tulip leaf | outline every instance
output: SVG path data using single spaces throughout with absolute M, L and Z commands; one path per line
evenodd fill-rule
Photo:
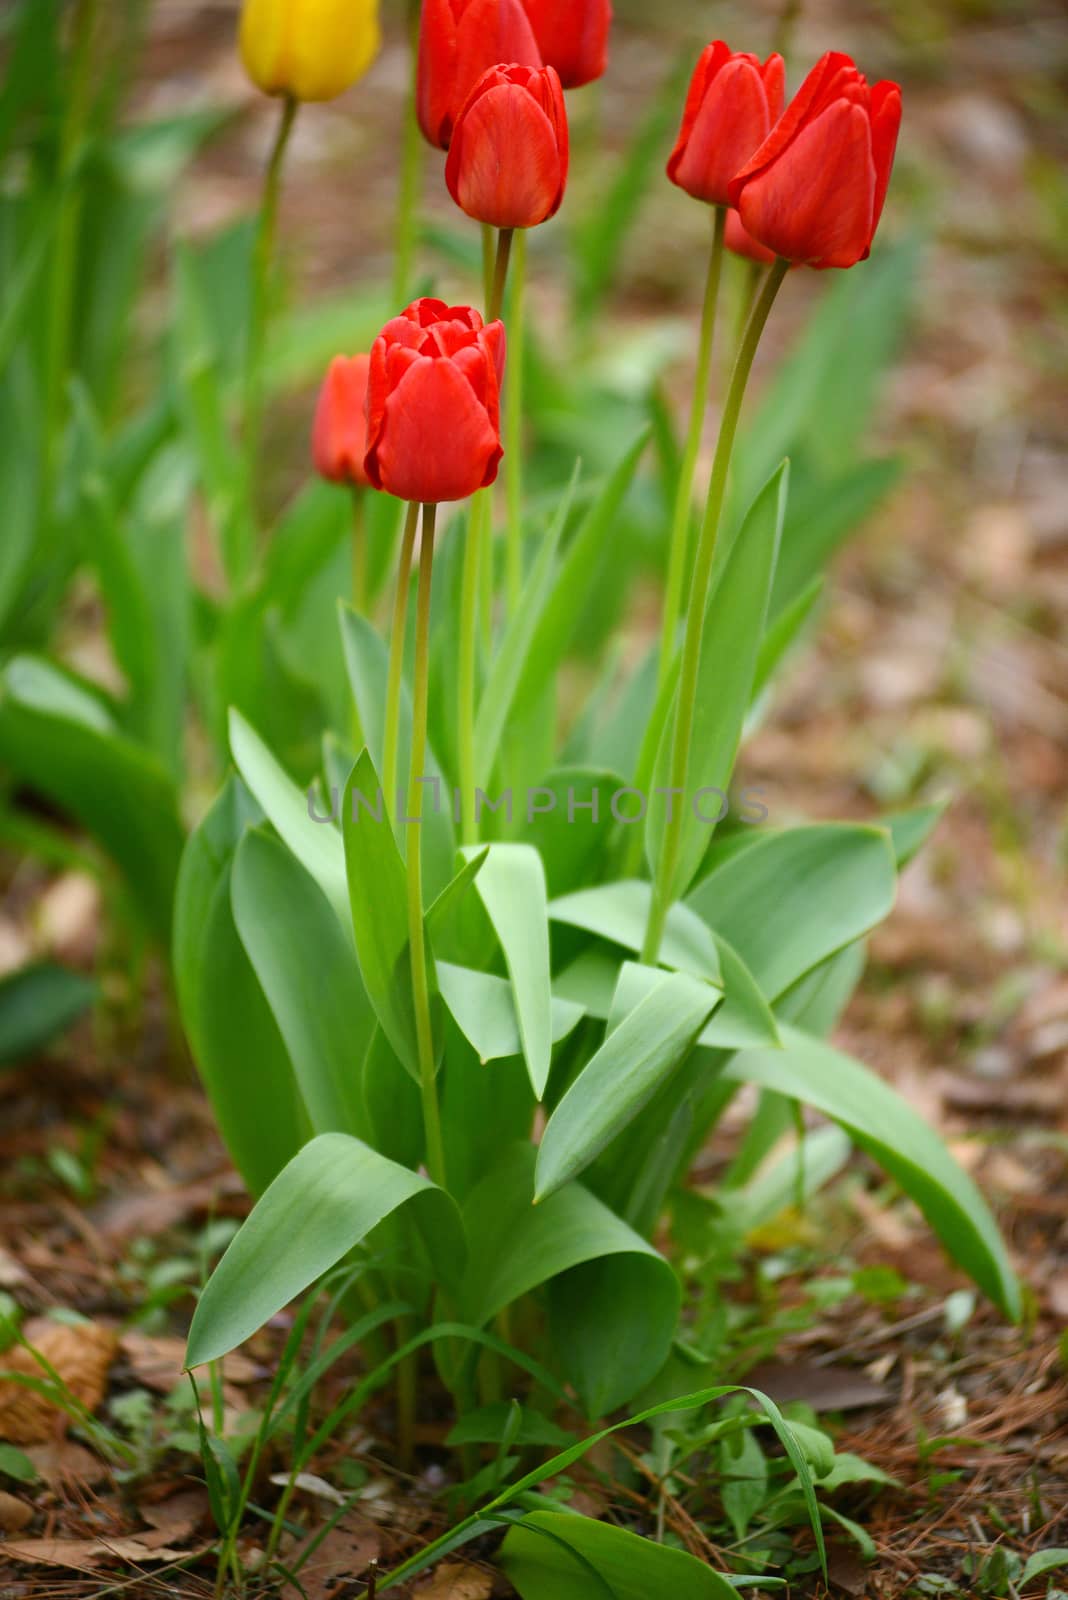
M 524 1600 L 637 1600 L 670 1595 L 671 1600 L 737 1600 L 738 1590 L 727 1578 L 684 1550 L 661 1544 L 623 1528 L 585 1516 L 547 1510 L 531 1512 L 510 1528 L 497 1561 Z
M 235 763 L 248 788 L 283 841 L 322 890 L 344 928 L 350 925 L 349 900 L 346 884 L 345 855 L 341 835 L 331 822 L 315 822 L 311 814 L 308 793 L 299 789 L 256 733 L 238 711 L 230 712 L 230 745 Z
M 685 903 L 730 944 L 746 964 L 766 996 L 773 1002 L 805 973 L 879 924 L 891 911 L 896 893 L 895 861 L 886 830 L 854 824 L 817 824 L 763 836 L 728 858 L 691 892 Z M 776 907 L 773 918 L 766 913 L 770 905 Z
M 28 655 L 10 659 L 0 675 L 0 757 L 23 782 L 47 796 L 76 819 L 95 837 L 121 870 L 130 893 L 155 937 L 165 946 L 169 943 L 175 885 L 184 838 L 174 788 L 158 759 L 119 730 L 100 698 L 49 662 Z
M 369 621 L 341 602 L 339 613 L 345 662 L 363 736 L 376 770 L 382 772 L 383 724 L 388 672 L 387 648 Z M 447 886 L 452 876 L 455 853 L 455 837 L 452 816 L 451 793 L 433 749 L 428 745 L 424 774 L 425 780 L 422 829 L 425 893 L 431 901 Z M 397 750 L 397 769 L 402 792 L 397 798 L 396 815 L 403 818 L 407 801 L 407 778 L 410 761 L 412 717 L 411 697 L 407 685 L 402 683 Z M 397 842 L 402 858 L 406 847 L 405 829 L 399 828 Z
M 343 815 L 344 852 L 351 909 L 351 921 L 364 987 L 391 1047 L 407 1071 L 419 1082 L 420 1074 L 411 973 L 406 870 L 382 804 L 381 790 L 371 757 L 365 749 L 356 763 L 345 791 Z M 432 956 L 428 949 L 428 971 L 436 1037 L 440 1037 L 440 1005 Z
M 513 701 L 512 720 L 520 724 L 542 698 L 546 686 L 563 661 L 577 631 L 622 504 L 650 438 L 647 429 L 630 446 L 595 497 L 590 508 L 567 547 L 558 568 L 553 590 L 540 616 Z
M 527 844 L 492 844 L 474 884 L 501 946 L 512 989 L 522 1050 L 536 1098 L 542 1099 L 549 1075 L 553 1038 L 553 1018 L 546 886 L 541 857 Z M 464 851 L 467 860 L 479 852 L 472 847 Z
M 98 985 L 81 974 L 50 962 L 40 962 L 25 967 L 0 977 L 0 1066 L 5 1066 L 33 1056 L 69 1028 L 98 996 Z
M 684 793 L 650 802 L 646 828 L 646 851 L 654 870 L 661 857 L 671 805 L 681 806 L 683 817 L 677 863 L 671 887 L 673 899 L 684 894 L 700 867 L 721 809 L 725 806 L 741 736 L 752 698 L 787 501 L 790 468 L 783 462 L 757 497 L 749 512 L 711 596 L 702 638 L 692 734 Z M 666 722 L 656 761 L 655 790 L 666 791 L 671 787 L 672 749 L 678 699 Z
M 364 1239 L 383 1220 L 411 1200 L 419 1208 L 423 1225 L 432 1233 L 437 1253 L 436 1267 L 446 1282 L 455 1278 L 462 1265 L 463 1241 L 459 1215 L 448 1195 L 420 1175 L 385 1158 L 356 1138 L 340 1133 L 326 1133 L 307 1143 L 270 1185 L 232 1241 L 200 1297 L 190 1330 L 185 1361 L 190 1368 L 218 1358 L 239 1345 Z
M 183 1025 L 199 1072 L 230 1155 L 252 1193 L 261 1193 L 310 1134 L 286 1048 L 235 926 L 230 898 L 233 857 L 246 828 L 262 822 L 262 813 L 239 778 L 232 776 L 189 840 L 183 856 L 176 889 L 173 964 Z
M 995 1223 L 979 1191 L 928 1124 L 882 1080 L 859 1063 L 821 1041 L 788 1026 L 781 1027 L 783 1049 L 744 1051 L 725 1068 L 726 1079 L 750 1083 L 811 1105 L 842 1126 L 859 1145 L 892 1176 L 914 1200 L 952 1256 L 999 1307 L 1015 1321 L 1020 1317 L 1020 1289 Z
M 683 1062 L 722 995 L 705 984 L 683 973 L 662 974 L 651 990 L 612 1027 L 603 1044 L 558 1102 L 544 1131 L 537 1157 L 535 1199 L 539 1203 L 581 1173 L 636 1117 Z
M 317 1133 L 337 1131 L 367 1136 L 360 1081 L 362 1067 L 376 1022 L 362 982 L 351 940 L 345 935 L 319 887 L 285 846 L 261 829 L 247 831 L 236 852 L 231 893 L 235 925 L 285 1041 L 312 1126 Z
M 591 1417 L 609 1412 L 639 1391 L 664 1364 L 676 1327 L 680 1290 L 669 1263 L 579 1183 L 568 1184 L 537 1205 L 532 1204 L 536 1150 L 527 1143 L 502 1150 L 498 1163 L 469 1194 L 464 1210 L 468 1242 L 468 1267 L 460 1297 L 470 1321 L 480 1326 L 533 1289 L 548 1283 L 550 1326 L 559 1356 Z
M 576 463 L 569 485 L 561 496 L 547 532 L 539 542 L 538 554 L 525 583 L 522 594 L 503 636 L 479 702 L 475 738 L 475 771 L 479 783 L 488 783 L 492 776 L 502 738 L 534 641 L 539 622 L 553 595 L 557 550 L 569 517 L 581 466 Z
M 548 907 L 551 920 L 577 927 L 637 953 L 643 946 L 651 899 L 651 884 L 640 880 L 626 880 L 609 885 L 582 891 L 553 900 Z M 715 938 L 702 920 L 686 904 L 678 903 L 669 911 L 661 951 L 661 960 L 665 965 L 715 983 L 720 983 L 720 964 Z
M 522 1054 L 513 990 L 510 983 L 498 977 L 469 968 L 438 961 L 437 970 L 442 997 L 452 1016 L 483 1064 Z M 552 1003 L 552 1042 L 557 1044 L 574 1029 L 585 1013 L 580 1005 L 553 997 Z

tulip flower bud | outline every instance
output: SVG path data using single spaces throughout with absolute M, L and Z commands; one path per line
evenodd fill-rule
M 728 183 L 766 137 L 782 112 L 785 89 L 785 71 L 782 56 L 773 53 L 762 66 L 756 56 L 748 53 L 733 53 L 723 41 L 715 41 L 702 52 L 691 82 L 679 135 L 667 168 L 669 179 L 695 198 L 710 204 L 728 205 Z
M 468 307 L 449 307 L 436 299 L 420 299 L 386 325 L 372 347 L 370 359 L 366 469 L 371 484 L 404 500 L 431 503 L 464 499 L 495 481 L 503 452 L 500 441 L 499 393 L 505 358 L 505 331 L 500 320 L 486 326 L 478 312 Z
M 331 362 L 318 399 L 313 427 L 312 446 L 314 464 L 319 474 L 330 482 L 366 486 L 369 482 L 364 465 L 367 443 L 366 406 L 370 357 L 365 353 L 349 358 L 337 355 Z
M 456 123 L 446 165 L 446 184 L 455 202 L 473 219 L 500 229 L 529 228 L 544 222 L 559 209 L 566 185 L 569 157 L 568 126 L 561 81 L 553 68 L 534 69 L 522 66 L 494 66 L 478 80 Z
M 457 117 L 478 80 L 491 66 L 506 62 L 540 68 L 542 58 L 521 0 L 423 0 L 419 40 L 416 94 L 418 120 L 424 136 L 433 145 L 447 150 Z
M 900 86 L 884 81 L 871 87 L 847 55 L 831 51 L 817 63 L 774 130 L 730 182 L 730 198 L 747 230 L 774 254 L 818 268 L 849 267 L 868 256 L 882 212 L 894 158 L 901 117 Z
M 327 101 L 340 95 L 355 83 L 369 67 L 379 48 L 378 0 L 245 0 L 240 25 L 240 51 L 248 75 L 262 91 L 274 95 L 288 95 L 300 101 Z
M 576 88 L 602 77 L 606 71 L 608 38 L 613 13 L 610 0 L 522 0 L 545 65 L 554 66 L 565 89 Z

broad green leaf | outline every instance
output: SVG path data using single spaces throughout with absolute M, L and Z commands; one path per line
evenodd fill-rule
M 755 703 L 773 678 L 784 660 L 798 643 L 824 591 L 824 580 L 816 577 L 797 596 L 767 627 L 761 644 L 752 686 L 752 699 Z
M 729 786 L 753 690 L 786 507 L 789 481 L 789 464 L 783 463 L 758 495 L 745 520 L 711 598 L 703 632 L 692 737 L 684 794 L 650 803 L 646 827 L 646 852 L 654 870 L 660 861 L 671 804 L 681 806 L 684 817 L 671 898 L 683 896 L 698 871 Z M 666 721 L 655 769 L 655 790 L 670 788 L 675 710 Z
M 546 884 L 542 862 L 536 851 L 526 844 L 492 844 L 474 885 L 501 945 L 513 994 L 522 1050 L 536 1098 L 542 1099 L 549 1074 L 553 1039 L 553 1019 Z M 464 850 L 467 860 L 479 853 L 475 846 Z
M 367 1137 L 361 1087 L 362 1068 L 376 1020 L 362 983 L 353 948 L 318 886 L 284 845 L 261 829 L 247 831 L 236 852 L 231 893 L 235 924 L 286 1044 L 303 1100 L 315 1133 L 338 1131 Z
M 501 978 L 469 968 L 438 961 L 437 972 L 442 997 L 457 1025 L 468 1040 L 483 1064 L 522 1054 L 513 990 L 509 983 Z M 580 1005 L 553 997 L 552 1003 L 552 1043 L 558 1043 L 573 1030 L 585 1013 Z
M 725 1069 L 727 1079 L 752 1083 L 811 1105 L 845 1128 L 857 1144 L 890 1173 L 917 1204 L 952 1256 L 1005 1313 L 1015 1320 L 1020 1316 L 1020 1289 L 996 1225 L 979 1191 L 927 1123 L 881 1079 L 850 1057 L 793 1028 L 782 1027 L 783 1050 L 741 1052 Z
M 230 712 L 230 742 L 234 761 L 246 785 L 281 838 L 322 890 L 343 927 L 350 927 L 349 897 L 346 882 L 345 851 L 340 832 L 331 822 L 314 822 L 310 809 L 308 792 L 300 790 L 256 733 L 238 711 Z
M 522 1143 L 502 1152 L 497 1166 L 470 1192 L 464 1209 L 469 1255 L 461 1301 L 471 1322 L 483 1326 L 505 1307 L 544 1284 L 549 1284 L 550 1323 L 558 1352 L 590 1415 L 605 1414 L 634 1394 L 661 1368 L 674 1335 L 679 1303 L 679 1284 L 669 1264 L 579 1183 L 569 1184 L 538 1204 L 533 1205 L 534 1147 Z
M 601 1020 L 608 1020 L 618 982 L 621 960 L 618 953 L 606 949 L 598 944 L 592 944 L 553 980 L 554 996 L 577 1004 L 591 1017 Z
M 519 1141 L 530 1141 L 537 1106 L 523 1060 L 516 1053 L 486 1065 L 449 1017 L 445 1026 L 445 1066 L 438 1083 L 449 1190 L 461 1204 L 498 1160 L 501 1149 Z
M 383 716 L 386 699 L 388 664 L 386 646 L 369 621 L 341 602 L 339 612 L 345 662 L 363 736 L 377 771 L 382 771 Z M 455 846 L 451 791 L 432 748 L 428 747 L 424 776 L 428 781 L 424 790 L 422 830 L 425 893 L 431 901 L 448 885 L 453 873 Z M 405 683 L 401 695 L 397 769 L 401 793 L 398 797 L 397 817 L 405 816 L 411 741 L 411 697 Z M 403 855 L 406 846 L 405 829 L 398 829 L 398 847 Z
M 768 998 L 773 1001 L 806 972 L 880 923 L 892 910 L 896 889 L 896 871 L 889 837 L 883 829 L 851 824 L 818 824 L 767 835 L 727 859 L 688 895 L 686 905 L 734 947 Z
M 406 871 L 384 810 L 377 773 L 366 749 L 357 761 L 344 794 L 343 829 L 351 921 L 364 987 L 387 1039 L 406 1070 L 419 1082 L 420 1073 L 411 978 Z M 433 957 L 427 950 L 432 1005 L 439 1007 Z M 367 804 L 357 803 L 355 796 L 362 796 Z
M 551 770 L 538 785 L 535 800 L 528 802 L 528 811 L 522 831 L 524 841 L 535 847 L 543 860 L 549 895 L 559 896 L 601 881 L 605 877 L 608 854 L 618 825 L 611 810 L 613 797 L 626 787 L 622 778 L 608 770 L 583 767 L 564 767 Z
M 98 993 L 97 985 L 89 979 L 54 963 L 43 962 L 19 969 L 0 978 L 0 1065 L 7 1065 L 32 1056 L 69 1028 L 94 1001 Z
M 722 1000 L 698 1036 L 697 1045 L 707 1049 L 732 1049 L 774 1045 L 779 1041 L 775 1017 L 756 984 L 741 960 L 725 941 L 717 938 L 724 989 Z M 658 985 L 663 970 L 636 962 L 625 962 L 614 968 L 619 977 L 606 1004 L 603 990 L 604 974 L 592 966 L 588 968 L 592 1003 L 583 1007 L 591 1015 L 608 1019 L 609 1031 Z
M 174 788 L 157 759 L 118 731 L 100 700 L 45 660 L 20 655 L 9 662 L 0 676 L 0 756 L 23 782 L 42 792 L 76 818 L 100 843 L 123 872 L 129 891 L 155 935 L 165 945 L 169 942 L 175 883 L 183 841 Z
M 559 567 L 553 591 L 539 620 L 513 700 L 514 720 L 522 721 L 562 662 L 579 627 L 594 578 L 603 559 L 619 511 L 650 437 L 646 429 L 629 448 L 596 496 L 588 513 L 568 545 Z
M 509 1530 L 497 1561 L 524 1600 L 610 1600 L 716 1600 L 737 1600 L 738 1590 L 724 1576 L 683 1550 L 657 1543 L 621 1527 L 569 1512 L 533 1511 Z
M 502 1401 L 479 1407 L 467 1413 L 453 1426 L 445 1442 L 451 1449 L 467 1443 L 499 1444 L 511 1426 L 514 1402 L 510 1404 Z M 572 1442 L 572 1436 L 539 1411 L 528 1408 L 520 1408 L 519 1424 L 514 1433 L 513 1442 L 518 1445 L 536 1445 L 559 1448 Z
M 770 602 L 770 615 L 778 621 L 794 607 L 819 579 L 846 538 L 863 523 L 892 491 L 902 474 L 902 462 L 894 459 L 853 462 L 829 477 L 818 476 L 807 482 L 803 471 L 797 474 L 782 538 L 781 550 Z
M 635 879 L 577 892 L 551 901 L 548 912 L 552 920 L 577 927 L 637 953 L 643 947 L 651 897 L 651 885 L 647 882 Z M 676 903 L 669 913 L 661 949 L 661 961 L 667 966 L 716 983 L 720 982 L 719 957 L 715 939 L 706 925 L 686 904 Z
M 884 817 L 881 824 L 889 832 L 899 872 L 915 857 L 931 835 L 945 813 L 947 803 L 943 802 L 919 807 Z
M 175 899 L 173 965 L 183 1025 L 198 1069 L 231 1157 L 251 1191 L 259 1195 L 300 1147 L 310 1132 L 283 1040 L 234 925 L 231 903 L 231 875 L 234 853 L 246 828 L 262 822 L 262 814 L 238 778 L 232 776 L 187 844 L 181 863 Z
M 520 601 L 508 623 L 479 701 L 475 737 L 475 761 L 476 781 L 483 785 L 491 781 L 502 736 L 525 668 L 540 619 L 553 594 L 557 549 L 569 517 L 581 463 L 576 463 L 569 485 L 561 497 L 548 529 L 539 542 L 538 554 L 524 585 Z
M 664 975 L 654 988 L 627 1013 L 557 1104 L 545 1128 L 537 1158 L 535 1198 L 539 1203 L 583 1171 L 638 1114 L 683 1061 L 721 996 L 709 986 L 681 973 Z
M 200 1297 L 190 1330 L 186 1358 L 189 1368 L 214 1360 L 240 1344 L 345 1255 L 387 1217 L 409 1201 L 414 1201 L 433 1224 L 441 1255 L 437 1264 L 446 1281 L 454 1277 L 462 1261 L 463 1245 L 458 1215 L 450 1198 L 422 1176 L 383 1157 L 362 1142 L 342 1133 L 327 1133 L 306 1144 L 268 1188 L 231 1243 Z

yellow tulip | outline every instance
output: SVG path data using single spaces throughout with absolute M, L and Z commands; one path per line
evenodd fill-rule
M 291 96 L 300 101 L 323 101 L 333 99 L 351 87 L 369 67 L 379 48 L 378 0 L 245 0 L 241 21 L 240 48 L 245 68 L 253 82 L 267 94 Z

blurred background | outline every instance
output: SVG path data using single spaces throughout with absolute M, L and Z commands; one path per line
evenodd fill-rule
M 904 135 L 873 262 L 849 274 L 793 274 L 775 311 L 755 383 L 817 323 L 829 354 L 828 411 L 805 417 L 799 481 L 829 485 L 842 539 L 818 622 L 742 756 L 741 782 L 763 788 L 771 819 L 874 816 L 928 800 L 948 803 L 935 837 L 905 874 L 896 913 L 874 937 L 868 975 L 840 1030 L 846 1046 L 886 1075 L 947 1135 L 990 1195 L 1038 1294 L 1047 1334 L 1068 1322 L 1068 14 L 1062 4 L 1004 0 L 619 0 L 608 77 L 571 97 L 575 164 L 563 213 L 531 241 L 532 393 L 541 484 L 565 482 L 576 450 L 599 472 L 646 417 L 681 417 L 687 402 L 707 245 L 707 214 L 662 177 L 696 52 L 714 36 L 761 55 L 784 47 L 791 92 L 824 49 L 846 49 L 869 76 L 904 86 Z M 176 375 L 207 495 L 193 494 L 182 466 L 164 460 L 137 489 L 145 536 L 135 553 L 154 597 L 117 656 L 99 575 L 34 533 L 36 462 L 19 361 L 5 367 L 0 402 L 0 614 L 4 654 L 30 646 L 107 690 L 117 690 L 143 636 L 174 655 L 223 581 L 206 529 L 214 452 L 229 448 L 211 415 L 211 375 L 233 358 L 249 237 L 278 108 L 248 85 L 235 48 L 238 0 L 105 0 L 90 92 L 113 100 L 122 153 L 94 173 L 76 221 L 85 245 L 70 311 L 72 349 L 92 407 L 70 402 L 91 487 L 95 429 L 108 438 L 113 483 L 151 435 L 154 400 Z M 85 1303 L 75 1236 L 158 1308 L 168 1304 L 168 1260 L 126 1247 L 237 1195 L 162 989 L 108 897 L 120 895 L 46 806 L 26 808 L 7 777 L 0 798 L 0 978 L 42 959 L 100 977 L 110 1003 L 45 1074 L 0 1074 L 0 1157 L 5 1163 L 4 1217 L 35 1242 L 19 1259 L 54 1303 Z M 391 310 L 392 241 L 408 82 L 407 6 L 386 1 L 384 48 L 369 74 L 340 101 L 301 110 L 285 176 L 279 235 L 286 307 L 270 346 L 272 402 L 261 499 L 274 514 L 307 484 L 312 405 L 327 359 L 365 345 Z M 619 537 L 639 549 L 633 585 L 616 594 L 608 571 L 591 597 L 588 651 L 636 659 L 655 634 L 663 544 L 651 532 L 656 471 L 628 502 Z M 988 1341 L 978 1375 L 991 1404 L 968 1427 L 995 1445 L 1050 1412 L 1063 1388 L 1055 1342 L 1011 1359 L 993 1314 L 981 1313 Z M 478 242 L 445 194 L 439 152 L 422 151 L 423 223 L 414 285 L 455 299 L 477 298 Z M 134 714 L 181 784 L 184 822 L 196 820 L 214 789 L 217 761 L 207 733 L 184 725 L 180 690 L 166 684 Z M 928 1236 L 858 1190 L 850 1202 L 854 1249 L 939 1292 L 960 1286 Z M 281 672 L 256 691 L 299 707 L 300 665 L 335 671 L 320 619 L 347 579 L 341 548 L 285 620 Z M 38 59 L 18 50 L 19 6 L 0 0 L 0 38 L 10 125 L 32 118 Z M 7 208 L 0 234 L 0 352 L 10 356 L 29 298 Z M 880 1425 L 883 1465 L 914 1439 L 907 1405 Z M 187 549 L 205 600 L 172 614 Z M 1007 1514 L 1024 1491 L 1016 1468 L 989 1485 Z M 837 475 L 859 437 L 867 454 L 863 479 Z M 31 165 L 16 147 L 5 208 Z M 74 525 L 88 513 L 81 502 L 58 513 Z M 98 1202 L 88 1223 L 70 1200 Z M 285 563 L 273 576 L 285 612 Z

